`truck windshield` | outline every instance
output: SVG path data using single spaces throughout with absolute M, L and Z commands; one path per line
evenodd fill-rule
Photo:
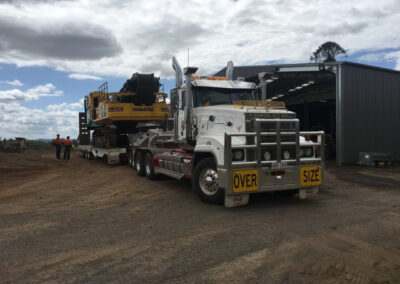
M 194 97 L 195 107 L 207 106 L 227 104 L 232 104 L 236 101 L 245 100 L 254 100 L 253 91 L 252 89 L 232 89 L 214 88 L 202 87 L 198 87 L 193 89 Z

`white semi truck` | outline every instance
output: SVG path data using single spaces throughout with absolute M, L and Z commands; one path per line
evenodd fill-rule
M 129 137 L 130 143 L 129 162 L 136 170 L 138 175 L 153 179 L 160 173 L 177 179 L 191 179 L 194 192 L 205 202 L 214 203 L 224 203 L 226 207 L 231 207 L 248 204 L 249 194 L 264 192 L 279 192 L 298 195 L 301 199 L 317 194 L 324 177 L 324 133 L 319 131 L 309 132 L 300 132 L 298 119 L 280 103 L 266 101 L 266 84 L 269 74 L 260 74 L 262 93 L 255 84 L 239 80 L 232 80 L 233 64 L 228 62 L 226 77 L 202 77 L 195 75 L 197 68 L 189 67 L 184 69 L 185 83 L 182 82 L 182 70 L 174 56 L 172 63 L 175 73 L 175 88 L 171 90 L 171 102 L 170 106 L 173 125 L 170 130 L 157 128 L 137 133 Z

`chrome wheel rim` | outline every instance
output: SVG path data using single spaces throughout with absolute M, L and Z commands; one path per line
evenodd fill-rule
M 200 174 L 199 184 L 202 191 L 207 195 L 213 195 L 217 192 L 219 188 L 218 178 L 218 174 L 215 169 L 206 168 L 201 171 Z
M 149 175 L 151 174 L 151 171 L 150 166 L 147 162 L 145 169 L 146 167 L 146 174 Z
M 139 173 L 141 170 L 141 166 L 139 162 L 136 162 L 136 169 Z

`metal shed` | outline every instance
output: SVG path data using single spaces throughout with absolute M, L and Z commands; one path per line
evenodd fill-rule
M 296 112 L 301 122 L 301 129 L 306 130 L 324 130 L 327 134 L 333 154 L 338 164 L 347 163 L 353 163 L 358 161 L 360 152 L 390 152 L 393 160 L 400 160 L 400 71 L 349 62 L 332 62 L 324 63 L 286 64 L 255 66 L 238 66 L 234 68 L 233 75 L 234 79 L 241 77 L 248 81 L 259 83 L 257 75 L 261 72 L 269 72 L 267 83 L 267 99 L 285 101 L 288 108 Z M 225 76 L 226 67 L 214 75 Z

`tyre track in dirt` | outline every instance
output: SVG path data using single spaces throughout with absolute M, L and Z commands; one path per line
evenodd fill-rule
M 4 283 L 124 283 L 128 282 L 149 283 L 181 282 L 248 283 L 396 283 L 400 277 L 400 192 L 394 189 L 399 187 L 400 170 L 392 169 L 388 172 L 350 167 L 344 170 L 335 168 L 326 172 L 326 184 L 316 199 L 301 201 L 295 198 L 282 198 L 267 194 L 252 196 L 249 206 L 231 209 L 202 203 L 191 192 L 190 183 L 163 178 L 152 182 L 137 176 L 133 170 L 125 166 L 109 167 L 101 162 L 82 160 L 75 153 L 69 162 L 53 160 L 53 154 L 41 154 L 37 156 L 13 156 L 12 167 L 21 167 L 25 163 L 24 173 L 12 171 L 0 178 L 0 277 Z M 383 177 L 391 180 L 390 186 L 366 186 L 350 180 L 352 170 L 355 175 L 360 172 L 379 182 Z M 44 167 L 40 170 L 28 168 L 36 162 Z M 1 168 L 7 157 L 1 156 Z

